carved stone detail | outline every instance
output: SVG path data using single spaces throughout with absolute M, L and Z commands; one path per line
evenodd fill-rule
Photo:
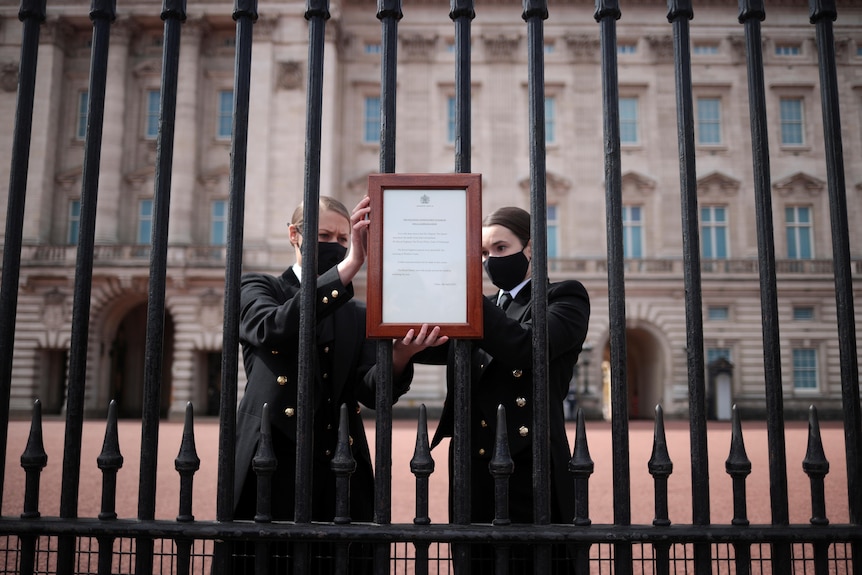
M 8 62 L 2 65 L 0 69 L 0 89 L 6 92 L 16 92 L 18 84 L 19 66 L 17 63 Z
M 594 63 L 600 61 L 601 44 L 599 39 L 591 35 L 581 34 L 567 34 L 563 39 L 576 61 Z
M 673 63 L 674 51 L 673 38 L 668 35 L 657 36 L 651 35 L 645 38 L 656 61 L 664 63 Z
M 302 63 L 298 61 L 286 61 L 278 63 L 277 72 L 277 78 L 276 82 L 278 89 L 289 90 L 296 90 L 301 88 L 303 84 L 303 70 Z
M 825 182 L 808 174 L 801 172 L 795 174 L 773 183 L 773 187 L 781 197 L 798 196 L 806 195 L 812 197 L 820 196 L 825 188 Z
M 520 42 L 520 34 L 514 34 L 512 35 L 500 34 L 495 36 L 483 36 L 482 41 L 484 42 L 487 59 L 491 61 L 512 61 Z
M 720 172 L 715 171 L 697 180 L 698 195 L 703 197 L 708 196 L 732 196 L 738 193 L 740 186 L 740 181 Z
M 404 50 L 406 58 L 412 60 L 419 60 L 426 61 L 430 60 L 433 56 L 438 36 L 434 35 L 429 36 L 418 34 L 412 34 L 401 38 L 401 45 Z

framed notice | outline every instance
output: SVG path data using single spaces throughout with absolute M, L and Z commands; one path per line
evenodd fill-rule
M 411 327 L 418 331 L 422 324 L 441 327 L 441 334 L 454 338 L 480 338 L 483 334 L 482 311 L 481 220 L 481 174 L 375 174 L 369 176 L 368 189 L 371 202 L 371 219 L 368 254 L 367 337 L 394 338 L 403 337 Z

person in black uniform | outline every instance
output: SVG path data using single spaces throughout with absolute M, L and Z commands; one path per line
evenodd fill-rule
M 365 305 L 353 299 L 352 280 L 365 261 L 370 202 L 365 196 L 350 214 L 341 202 L 325 196 L 320 198 L 319 215 L 316 300 L 316 350 L 313 398 L 314 415 L 311 511 L 312 521 L 332 521 L 335 515 L 335 476 L 329 465 L 336 448 L 340 405 L 348 405 L 349 431 L 356 468 L 350 479 L 350 516 L 353 521 L 373 521 L 374 490 L 372 465 L 359 405 L 375 407 L 375 384 L 383 378 L 376 371 L 376 343 L 365 339 L 366 315 Z M 256 512 L 257 480 L 251 464 L 258 445 L 263 404 L 268 403 L 272 437 L 277 464 L 272 480 L 272 517 L 276 520 L 294 520 L 299 327 L 303 205 L 298 206 L 289 225 L 289 238 L 295 249 L 296 264 L 277 277 L 256 273 L 244 275 L 241 281 L 240 339 L 247 378 L 245 393 L 238 407 L 235 491 L 235 519 L 253 519 Z M 411 355 L 429 345 L 447 341 L 439 336 L 439 328 L 422 327 L 417 334 L 411 330 L 393 345 L 393 399 L 407 392 L 412 379 Z M 351 573 L 368 570 L 370 559 L 360 545 L 351 550 Z M 327 558 L 317 557 L 312 564 L 312 572 L 329 573 L 333 567 Z M 235 572 L 253 572 L 253 556 L 235 561 Z M 327 545 L 316 545 L 311 555 L 328 555 L 331 551 Z
M 509 508 L 511 520 L 516 523 L 533 523 L 532 446 L 531 428 L 533 423 L 532 396 L 533 380 L 532 373 L 531 246 L 529 213 L 517 207 L 503 207 L 483 219 L 482 238 L 483 266 L 499 292 L 485 297 L 483 304 L 484 337 L 474 342 L 471 361 L 472 384 L 471 417 L 471 522 L 490 523 L 494 518 L 494 480 L 488 469 L 494 446 L 497 406 L 505 406 L 507 431 L 514 468 L 509 484 Z M 571 456 L 565 428 L 564 405 L 573 371 L 587 333 L 590 310 L 588 293 L 580 282 L 569 280 L 548 284 L 548 374 L 552 523 L 572 523 L 574 516 L 573 479 L 567 468 Z M 452 436 L 454 422 L 453 365 L 454 357 L 448 345 L 422 351 L 412 359 L 417 363 L 447 364 L 448 393 L 432 445 L 436 446 L 443 438 Z M 472 545 L 471 574 L 494 573 L 493 548 L 489 545 Z M 532 548 L 527 545 L 514 545 L 509 571 L 513 574 L 532 574 Z M 568 573 L 572 568 L 564 545 L 553 548 L 553 573 Z M 450 513 L 452 496 L 450 465 Z

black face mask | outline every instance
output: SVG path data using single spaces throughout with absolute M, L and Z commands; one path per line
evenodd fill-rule
M 335 266 L 345 258 L 348 249 L 336 242 L 318 242 L 317 265 L 317 274 L 319 276 Z
M 509 291 L 519 284 L 525 279 L 527 271 L 529 265 L 529 261 L 522 251 L 507 256 L 489 257 L 483 262 L 484 267 L 489 277 L 494 285 L 505 291 Z

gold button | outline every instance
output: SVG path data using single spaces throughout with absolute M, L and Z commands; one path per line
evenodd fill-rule
M 328 448 L 325 452 L 326 457 L 331 455 L 331 452 Z
M 518 369 L 514 370 L 513 369 L 512 375 L 516 378 L 520 378 L 522 375 L 522 370 Z
M 281 375 L 277 377 L 277 383 L 282 386 L 286 384 L 288 380 L 287 376 Z
M 271 350 L 271 354 L 274 355 L 278 355 L 278 350 Z
M 357 405 L 355 409 L 355 411 L 358 415 L 361 411 L 361 406 Z
M 325 346 L 323 351 L 325 352 L 323 353 L 329 353 L 330 349 L 329 346 Z
M 484 364 L 480 364 L 480 369 L 484 369 Z
M 332 290 L 331 295 L 332 298 L 334 299 L 338 297 L 339 295 L 339 294 L 338 290 Z
M 326 428 L 327 430 L 331 430 L 332 429 L 332 425 L 331 424 L 327 424 Z
M 328 299 L 325 295 L 322 299 L 322 303 L 324 304 L 328 304 Z
M 353 440 L 352 436 L 349 436 L 349 444 L 351 447 L 354 443 L 354 438 Z
M 478 453 L 479 453 L 480 456 L 484 456 L 485 454 L 485 450 L 481 448 L 480 448 Z
M 327 379 L 328 377 L 328 373 L 323 373 L 322 376 L 323 379 Z
M 284 410 L 285 415 L 288 417 L 293 417 L 295 414 L 295 408 L 289 407 Z
M 486 428 L 488 425 L 486 421 L 485 420 L 481 420 L 480 425 L 482 428 Z
M 528 435 L 529 431 L 527 427 L 526 426 L 522 426 L 519 428 L 519 432 L 520 436 L 525 437 Z
M 527 402 L 525 398 L 523 397 L 517 397 L 515 401 L 516 405 L 521 408 L 525 406 Z

